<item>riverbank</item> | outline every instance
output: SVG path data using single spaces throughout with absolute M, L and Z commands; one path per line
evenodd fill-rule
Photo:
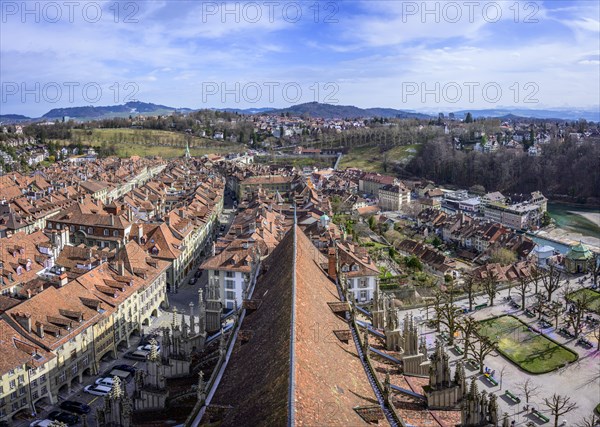
M 578 241 L 583 238 L 600 239 L 600 210 L 579 205 L 573 205 L 550 203 L 548 205 L 548 212 L 555 223 L 557 229 L 563 230 L 566 234 L 563 238 Z M 600 242 L 596 242 L 597 246 Z
M 547 244 L 554 247 L 565 255 L 569 248 L 582 242 L 591 250 L 595 252 L 600 252 L 600 237 L 594 237 L 572 232 L 562 228 L 556 227 L 548 227 L 534 233 L 536 238 L 537 236 L 536 243 L 541 244 Z M 558 247 L 554 243 L 558 243 L 562 246 Z

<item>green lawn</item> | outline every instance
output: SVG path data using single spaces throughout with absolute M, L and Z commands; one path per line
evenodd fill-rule
M 578 360 L 577 354 L 556 342 L 551 340 L 545 336 L 529 331 L 527 325 L 517 318 L 509 315 L 504 315 L 499 317 L 480 321 L 482 333 L 499 343 L 499 352 L 508 359 L 526 371 L 532 374 L 538 374 L 550 372 L 568 363 Z
M 383 162 L 384 156 L 387 155 L 388 162 L 392 163 L 403 160 L 406 160 L 415 155 L 421 144 L 412 144 L 410 145 L 396 146 L 389 150 L 382 153 L 377 145 L 372 146 L 355 148 L 350 149 L 349 153 L 343 156 L 339 166 L 340 170 L 350 167 L 359 168 L 365 171 L 385 173 Z M 391 164 L 387 171 L 391 173 Z
M 600 315 L 600 292 L 595 291 L 591 289 L 585 288 L 573 292 L 568 295 L 568 299 L 575 301 L 577 301 L 585 295 L 591 300 L 590 306 L 590 310 Z
M 164 158 L 182 157 L 185 153 L 186 135 L 181 133 L 155 130 L 147 130 L 120 128 L 118 129 L 93 129 L 90 136 L 85 130 L 74 129 L 72 139 L 68 141 L 55 141 L 62 145 L 75 144 L 79 142 L 85 145 L 99 147 L 105 142 L 109 145 L 114 144 L 118 157 L 129 157 L 135 155 L 143 157 L 148 156 L 160 156 Z M 195 137 L 190 137 L 190 152 L 192 156 L 201 156 L 205 154 L 223 154 L 233 152 L 242 152 L 247 149 L 242 145 L 228 142 L 218 142 L 210 139 Z

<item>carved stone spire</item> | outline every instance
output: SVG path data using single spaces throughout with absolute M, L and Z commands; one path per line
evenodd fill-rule
M 204 380 L 204 374 L 202 370 L 200 370 L 198 376 L 197 393 L 197 397 L 200 402 L 203 402 L 206 398 L 206 384 Z

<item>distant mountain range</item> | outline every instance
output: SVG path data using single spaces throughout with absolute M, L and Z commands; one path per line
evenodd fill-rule
M 353 106 L 327 104 L 315 102 L 309 102 L 281 109 L 276 109 L 269 112 L 273 114 L 289 113 L 295 115 L 306 115 L 311 117 L 332 118 L 355 118 L 374 117 L 397 118 L 415 118 L 426 119 L 431 117 L 430 115 L 409 111 L 386 108 L 370 108 L 364 109 Z
M 600 122 L 600 109 L 592 110 L 594 109 L 587 110 L 575 109 L 571 110 L 559 109 L 509 109 L 504 109 L 463 110 L 453 112 L 457 118 L 464 118 L 469 111 L 473 117 L 490 117 L 511 120 L 522 118 L 547 119 L 576 121 L 582 119 L 589 121 Z
M 91 106 L 73 107 L 52 109 L 38 119 L 14 114 L 0 115 L 0 123 L 4 124 L 61 119 L 65 117 L 81 121 L 95 120 L 133 115 L 159 115 L 170 114 L 174 112 L 187 113 L 200 110 L 196 109 L 170 107 L 164 105 L 135 101 L 120 105 L 106 106 Z M 269 108 L 254 108 L 242 109 L 228 108 L 212 109 L 216 111 L 224 111 L 242 114 L 265 114 L 263 113 L 302 115 L 329 119 L 334 118 L 360 118 L 371 117 L 427 119 L 437 117 L 437 113 L 425 113 L 409 110 L 401 110 L 389 108 L 363 108 L 347 105 L 338 105 L 310 102 L 279 109 Z M 538 110 L 501 108 L 500 109 L 462 110 L 452 112 L 457 119 L 463 119 L 469 111 L 475 117 L 491 117 L 509 120 L 527 118 L 574 121 L 582 118 L 589 121 L 600 122 L 600 109 L 575 109 L 571 110 L 561 109 L 542 109 Z M 450 112 L 443 112 L 446 116 Z

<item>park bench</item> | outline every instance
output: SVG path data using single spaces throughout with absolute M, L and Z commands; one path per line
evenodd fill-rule
M 521 401 L 521 399 L 512 393 L 508 390 L 506 390 L 504 394 L 514 402 L 516 403 L 520 403 Z
M 574 334 L 569 331 L 568 329 L 563 327 L 564 328 L 559 329 L 559 332 L 566 336 L 571 337 L 569 338 L 574 338 Z
M 453 347 L 456 352 L 460 355 L 463 355 L 464 353 L 462 349 L 457 345 L 456 345 Z
M 525 311 L 525 314 L 529 317 L 534 317 L 535 315 L 528 307 Z
M 582 337 L 578 339 L 578 341 L 576 342 L 585 347 L 590 348 L 592 347 L 592 343 L 588 340 Z
M 548 417 L 542 414 L 542 413 L 535 409 L 532 409 L 532 414 L 541 420 L 545 422 L 549 422 L 550 421 Z
M 541 327 L 547 328 L 552 326 L 552 325 L 549 321 L 545 319 L 542 319 L 538 322 L 543 326 Z
M 469 364 L 475 369 L 479 369 L 480 365 L 479 364 L 476 360 L 472 359 L 468 359 L 467 362 Z
M 476 305 L 474 308 L 475 311 L 482 309 L 487 307 L 489 305 L 486 303 L 482 303 L 484 304 Z
M 494 377 L 489 374 L 485 373 L 484 376 L 492 385 L 497 386 L 498 384 L 498 383 L 494 378 Z

